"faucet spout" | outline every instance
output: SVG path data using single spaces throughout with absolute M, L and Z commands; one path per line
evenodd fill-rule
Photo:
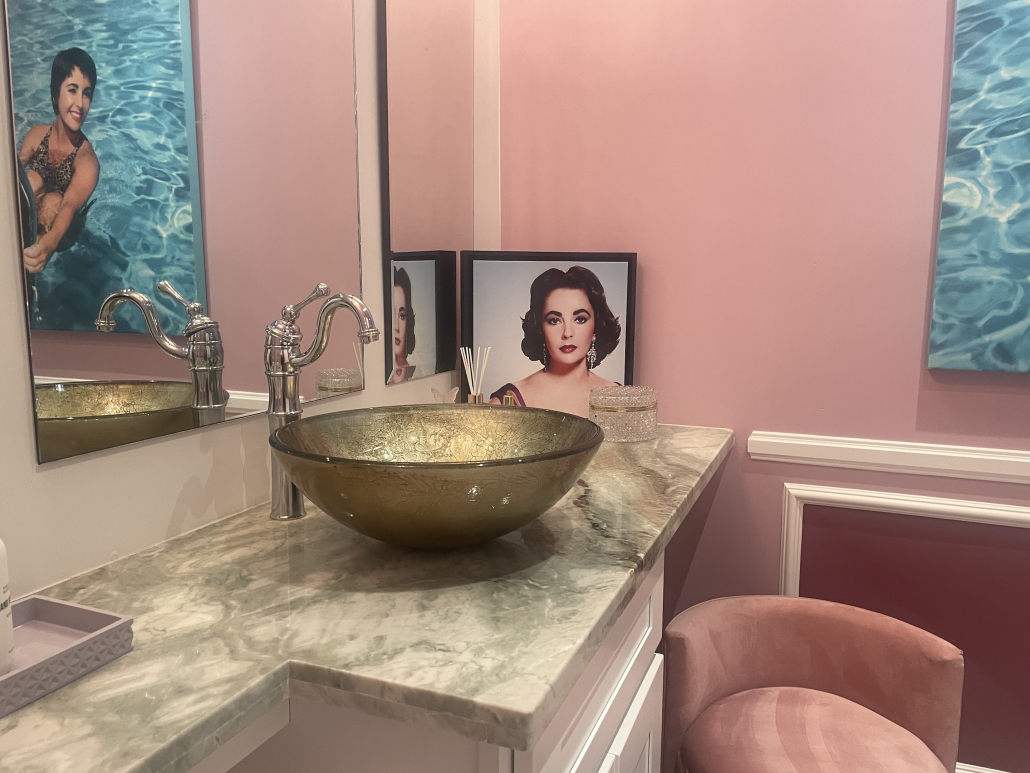
M 364 344 L 378 340 L 379 333 L 371 313 L 366 305 L 357 297 L 345 294 L 337 294 L 326 299 L 319 312 L 313 342 L 307 351 L 293 358 L 291 363 L 296 367 L 303 367 L 316 361 L 324 352 L 329 341 L 332 323 L 335 313 L 342 308 L 347 308 L 355 315 L 359 326 L 358 337 Z
M 301 332 L 295 324 L 300 308 L 317 298 L 328 295 L 330 289 L 321 282 L 302 304 L 284 306 L 281 319 L 272 322 L 266 329 L 264 361 L 269 387 L 269 402 L 268 406 L 269 428 L 273 432 L 300 418 L 302 411 L 299 391 L 301 368 L 317 360 L 324 352 L 329 340 L 333 318 L 340 308 L 347 307 L 356 317 L 359 327 L 358 337 L 365 344 L 379 339 L 379 333 L 370 310 L 358 297 L 344 294 L 333 295 L 327 298 L 320 309 L 313 342 L 306 352 L 300 353 Z M 305 513 L 303 496 L 274 454 L 271 459 L 272 497 L 270 517 L 274 520 L 291 520 L 303 517 Z
M 129 289 L 113 292 L 104 300 L 95 323 L 97 329 L 102 332 L 113 332 L 116 324 L 113 315 L 116 308 L 123 303 L 128 302 L 132 303 L 140 309 L 151 335 L 161 348 L 171 355 L 181 359 L 187 359 L 188 351 L 186 347 L 180 346 L 170 339 L 164 331 L 152 301 L 145 294 Z

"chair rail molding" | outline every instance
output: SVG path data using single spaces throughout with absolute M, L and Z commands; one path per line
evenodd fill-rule
M 963 521 L 1030 529 L 1030 507 L 887 492 L 785 483 L 783 503 L 780 568 L 780 595 L 799 596 L 803 516 L 804 506 L 810 504 Z
M 853 438 L 759 431 L 753 431 L 748 440 L 748 453 L 753 460 L 931 476 L 1030 484 L 1030 451 Z

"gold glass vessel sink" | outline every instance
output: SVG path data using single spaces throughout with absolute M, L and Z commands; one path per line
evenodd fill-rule
M 356 531 L 391 544 L 422 549 L 456 548 L 479 544 L 521 528 L 551 507 L 569 490 L 592 459 L 604 437 L 601 428 L 584 418 L 547 410 L 505 406 L 440 404 L 363 409 L 300 419 L 277 430 L 269 439 L 275 456 L 301 491 L 327 514 Z
M 40 461 L 45 462 L 194 428 L 193 383 L 169 381 L 85 381 L 39 385 L 35 386 L 38 442 Z

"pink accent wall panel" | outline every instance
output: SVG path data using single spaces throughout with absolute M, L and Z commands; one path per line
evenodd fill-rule
M 800 595 L 844 603 L 883 613 L 934 633 L 964 650 L 965 674 L 959 761 L 1011 773 L 1030 773 L 1030 579 L 1030 529 L 809 505 L 804 508 Z
M 663 422 L 730 427 L 737 438 L 679 600 L 678 609 L 716 596 L 776 592 L 784 481 L 963 497 L 1018 504 L 1030 502 L 1026 486 L 757 462 L 746 455 L 747 436 L 761 430 L 1030 450 L 1030 380 L 1017 374 L 928 371 L 925 367 L 951 27 L 949 4 L 938 0 L 795 0 L 614 0 L 586 5 L 580 0 L 520 0 L 501 7 L 501 136 L 503 249 L 638 252 L 637 382 L 657 388 Z M 689 552 L 667 556 L 668 566 L 691 563 Z

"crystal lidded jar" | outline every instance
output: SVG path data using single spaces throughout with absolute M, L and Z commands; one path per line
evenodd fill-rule
M 362 377 L 360 371 L 346 368 L 333 368 L 319 371 L 316 375 L 316 398 L 330 397 L 336 394 L 359 391 L 363 388 Z
M 594 388 L 590 393 L 590 407 L 589 418 L 603 429 L 606 441 L 627 442 L 650 440 L 657 437 L 657 393 L 654 388 L 643 386 L 610 386 Z

